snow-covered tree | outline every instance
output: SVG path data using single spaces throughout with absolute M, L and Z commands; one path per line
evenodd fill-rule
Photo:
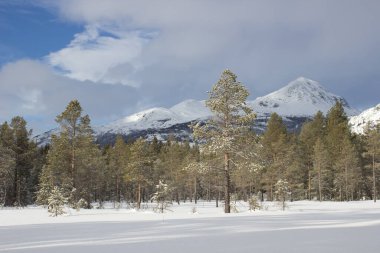
M 275 185 L 276 192 L 275 190 L 275 192 L 281 204 L 282 211 L 283 209 L 284 211 L 286 207 L 285 200 L 286 202 L 286 197 L 289 193 L 289 184 L 286 180 L 280 179 L 280 181 L 279 179 Z
M 260 209 L 261 207 L 258 197 L 256 195 L 252 195 L 254 196 L 250 196 L 252 197 L 248 199 L 249 209 L 251 211 L 255 211 L 256 209 Z
M 231 162 L 233 157 L 238 153 L 239 147 L 239 139 L 245 132 L 249 131 L 250 125 L 255 116 L 250 108 L 246 105 L 246 100 L 249 94 L 244 85 L 237 81 L 237 76 L 229 70 L 224 70 L 218 82 L 214 85 L 209 93 L 209 98 L 206 102 L 206 105 L 214 115 L 213 119 L 209 120 L 206 124 L 197 124 L 193 127 L 194 137 L 202 143 L 201 151 L 205 153 L 213 154 L 223 159 L 224 187 L 225 213 L 230 213 L 231 177 Z
M 168 210 L 168 208 L 171 204 L 170 197 L 171 199 L 171 193 L 170 189 L 167 184 L 160 180 L 158 185 L 156 185 L 156 191 L 153 195 L 151 199 L 152 201 L 156 203 L 156 206 L 154 207 L 154 211 L 162 213 L 164 213 L 165 210 Z
M 61 189 L 57 186 L 55 186 L 52 190 L 48 199 L 48 212 L 51 213 L 51 216 L 56 216 L 61 215 L 65 213 L 64 208 L 65 203 L 67 202 L 67 198 L 65 198 L 63 194 Z

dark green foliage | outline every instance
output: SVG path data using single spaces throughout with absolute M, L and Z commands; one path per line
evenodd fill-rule
M 255 116 L 245 104 L 248 92 L 231 71 L 224 71 L 221 78 L 211 91 L 207 105 L 216 116 L 208 122 L 193 127 L 196 140 L 200 143 L 178 142 L 173 136 L 164 144 L 155 137 L 150 141 L 140 139 L 128 144 L 119 135 L 113 146 L 105 146 L 102 150 L 95 144 L 89 116 L 84 114 L 78 100 L 71 101 L 63 112 L 56 119 L 60 127 L 60 134 L 54 135 L 50 146 L 38 148 L 30 140 L 31 132 L 27 130 L 25 120 L 20 117 L 13 118 L 10 125 L 6 122 L 0 125 L 0 205 L 21 206 L 33 203 L 49 206 L 49 201 L 61 201 L 53 213 L 58 214 L 63 200 L 73 207 L 91 208 L 91 203 L 96 202 L 113 201 L 117 207 L 124 201 L 138 208 L 144 208 L 144 202 L 154 200 L 162 204 L 176 201 L 179 205 L 181 201 L 216 200 L 216 207 L 223 199 L 225 204 L 225 212 L 229 212 L 232 205 L 229 200 L 232 193 L 236 200 L 257 201 L 256 195 L 261 199 L 273 200 L 280 199 L 284 208 L 286 199 L 293 200 L 311 199 L 347 201 L 368 198 L 376 200 L 378 196 L 380 153 L 380 126 L 369 126 L 364 136 L 352 135 L 341 103 L 337 102 L 325 118 L 320 111 L 309 121 L 304 124 L 299 134 L 288 133 L 281 117 L 273 112 L 271 116 L 265 132 L 259 137 L 250 130 L 249 126 Z M 160 182 L 165 182 L 167 190 L 164 198 L 158 197 L 155 185 Z
M 3 204 L 7 206 L 24 206 L 33 202 L 33 184 L 31 175 L 32 175 L 35 169 L 34 161 L 36 154 L 36 148 L 34 144 L 30 139 L 31 132 L 27 130 L 26 121 L 21 117 L 17 116 L 12 119 L 9 126 L 6 121 L 0 128 L 0 145 L 3 149 L 4 162 L 3 177 L 5 181 L 3 181 L 3 188 L 2 192 Z
M 93 132 L 90 125 L 90 119 L 88 115 L 82 116 L 82 108 L 77 100 L 73 100 L 68 105 L 63 113 L 56 117 L 61 129 L 59 135 L 52 137 L 52 143 L 48 153 L 46 163 L 42 170 L 40 180 L 40 185 L 36 201 L 40 204 L 46 204 L 48 196 L 55 186 L 59 187 L 71 206 L 76 207 L 79 200 L 83 199 L 87 204 L 86 209 L 91 207 L 91 202 L 95 200 L 98 195 L 101 188 L 100 175 L 101 177 L 101 171 L 104 167 L 104 162 L 99 149 L 94 143 Z

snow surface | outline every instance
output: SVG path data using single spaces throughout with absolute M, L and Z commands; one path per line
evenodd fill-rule
M 264 211 L 249 212 L 245 203 L 241 202 L 236 203 L 240 213 L 224 214 L 221 207 L 216 208 L 214 202 L 200 202 L 196 207 L 197 213 L 193 214 L 191 210 L 195 203 L 184 203 L 171 207 L 172 211 L 164 214 L 152 213 L 150 209 L 139 211 L 124 208 L 117 210 L 108 208 L 76 211 L 70 210 L 70 215 L 58 217 L 49 217 L 46 210 L 39 207 L 19 209 L 0 209 L 0 252 L 144 252 L 257 252 L 361 252 L 372 253 L 379 252 L 380 243 L 377 239 L 380 229 L 380 204 L 369 201 L 347 202 L 326 202 L 301 201 L 289 203 L 287 211 L 280 211 L 276 204 L 264 202 Z
M 350 122 L 352 131 L 358 134 L 363 134 L 368 123 L 372 126 L 379 124 L 380 124 L 380 103 L 376 106 L 368 109 L 364 111 L 360 114 L 356 116 L 351 117 L 349 121 Z

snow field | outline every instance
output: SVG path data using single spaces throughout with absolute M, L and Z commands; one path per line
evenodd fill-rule
M 215 208 L 215 202 L 200 202 L 196 207 L 197 213 L 192 213 L 193 203 L 174 204 L 169 212 L 162 214 L 154 213 L 149 209 L 138 211 L 123 207 L 118 210 L 111 208 L 112 204 L 106 205 L 105 209 L 80 210 L 79 212 L 72 210 L 66 216 L 49 217 L 47 210 L 40 207 L 30 207 L 22 209 L 0 209 L 0 252 L 153 252 L 274 252 L 379 252 L 380 242 L 377 238 L 380 231 L 380 204 L 369 201 L 347 202 L 327 202 L 299 201 L 288 203 L 288 209 L 282 212 L 276 203 L 263 202 L 264 210 L 249 212 L 246 203 L 240 202 L 236 205 L 241 213 L 223 214 L 223 207 Z

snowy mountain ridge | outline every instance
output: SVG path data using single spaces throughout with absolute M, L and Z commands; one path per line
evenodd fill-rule
M 313 116 L 316 112 L 320 111 L 326 114 L 331 107 L 338 101 L 342 103 L 346 112 L 350 116 L 355 115 L 359 112 L 349 106 L 345 99 L 329 92 L 319 83 L 310 79 L 303 77 L 299 77 L 284 87 L 265 96 L 256 98 L 254 101 L 250 102 L 250 104 L 254 110 L 260 114 L 269 114 L 275 112 L 282 116 L 307 116 L 305 117 Z
M 324 87 L 317 82 L 303 77 L 299 77 L 284 87 L 263 97 L 259 97 L 252 101 L 247 101 L 247 104 L 252 108 L 259 118 L 266 118 L 271 113 L 275 112 L 284 117 L 311 117 L 321 110 L 325 115 L 331 107 L 338 101 L 341 101 L 347 114 L 354 115 L 358 112 L 351 108 L 344 99 L 327 91 Z M 213 115 L 205 105 L 205 101 L 199 101 L 189 99 L 182 102 L 170 108 L 153 108 L 136 113 L 113 122 L 107 125 L 95 128 L 97 134 L 111 133 L 118 134 L 128 134 L 136 130 L 155 129 L 164 129 L 174 125 L 199 120 L 205 120 Z
M 304 122 L 312 117 L 319 111 L 325 114 L 337 101 L 341 101 L 348 116 L 356 115 L 357 111 L 349 106 L 345 99 L 333 94 L 326 90 L 322 85 L 315 81 L 303 77 L 299 77 L 282 88 L 269 94 L 247 102 L 248 106 L 252 107 L 253 111 L 257 114 L 257 118 L 253 124 L 253 129 L 258 132 L 263 132 L 271 113 L 275 112 L 283 117 L 284 122 L 290 131 L 298 131 Z M 173 135 L 179 138 L 189 138 L 191 132 L 188 126 L 191 122 L 206 120 L 213 116 L 205 104 L 204 100 L 199 101 L 190 99 L 181 102 L 169 108 L 157 107 L 138 112 L 122 118 L 105 125 L 94 127 L 95 134 L 99 143 L 113 143 L 117 134 L 123 135 L 127 139 L 134 139 L 140 137 L 151 139 L 154 135 L 159 139 L 166 139 L 169 135 Z M 52 132 L 50 131 L 35 137 L 38 143 L 47 143 Z
M 128 134 L 134 131 L 149 129 L 164 129 L 174 125 L 198 120 L 206 119 L 212 115 L 211 113 L 205 105 L 205 101 L 190 100 L 186 100 L 168 109 L 166 108 L 158 107 L 145 110 L 131 115 L 115 121 L 107 125 L 99 127 L 95 127 L 95 131 L 97 135 L 106 133 L 123 134 Z
M 368 109 L 359 114 L 359 115 L 351 117 L 349 122 L 351 126 L 352 131 L 358 134 L 363 134 L 367 125 L 373 126 L 379 124 L 380 124 L 380 103 L 376 106 Z

